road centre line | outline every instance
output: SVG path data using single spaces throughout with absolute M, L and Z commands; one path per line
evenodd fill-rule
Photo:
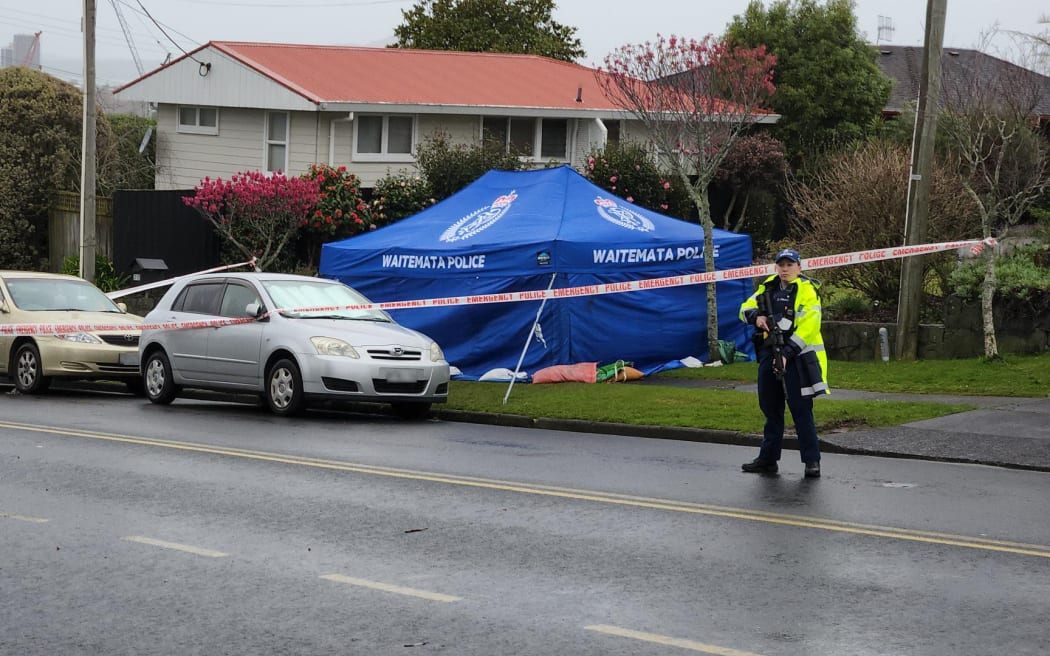
M 31 523 L 46 523 L 50 521 L 49 519 L 33 517 L 10 513 L 0 512 L 0 519 L 6 518 Z
M 675 638 L 658 634 L 636 631 L 609 625 L 589 625 L 584 629 L 608 635 L 633 639 L 646 642 L 675 647 L 718 656 L 761 656 L 752 652 L 742 651 L 730 648 L 707 644 L 685 639 Z
M 227 553 L 195 546 L 171 542 L 140 536 L 125 536 L 122 540 L 186 552 L 202 556 L 216 558 L 225 557 L 229 555 Z
M 322 579 L 402 595 L 410 596 L 423 599 L 448 603 L 460 601 L 460 597 L 439 593 L 405 587 L 336 574 L 327 574 L 319 577 Z
M 0 428 L 125 443 L 342 471 L 537 495 L 719 517 L 869 536 L 1039 557 L 1050 558 L 1050 546 L 858 523 L 800 515 L 795 515 L 714 505 L 580 489 L 394 468 L 227 447 L 210 446 L 205 444 L 38 425 L 0 421 Z

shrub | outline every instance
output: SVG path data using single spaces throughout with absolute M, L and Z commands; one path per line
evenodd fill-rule
M 23 67 L 0 68 L 0 268 L 25 269 L 46 269 L 48 210 L 55 190 L 75 190 L 79 182 L 79 156 L 82 128 L 82 95 L 76 87 L 44 73 Z
M 995 264 L 996 285 L 995 298 L 1002 305 L 1030 309 L 1046 306 L 1050 301 L 1050 246 L 1043 243 L 1016 248 L 1012 253 L 998 257 Z M 949 277 L 949 288 L 956 295 L 965 300 L 976 300 L 980 298 L 985 274 L 985 261 L 980 257 L 959 264 Z
M 791 222 L 791 236 L 804 257 L 848 252 L 900 245 L 903 241 L 909 158 L 906 147 L 884 142 L 873 142 L 829 157 L 819 171 L 804 183 L 794 183 L 789 188 L 789 197 L 796 215 Z M 972 200 L 963 192 L 958 178 L 942 166 L 935 166 L 930 191 L 927 241 L 934 242 L 973 238 L 981 234 L 980 223 Z M 822 276 L 840 286 L 857 290 L 884 309 L 898 307 L 901 259 L 890 260 L 828 269 Z M 946 280 L 956 261 L 952 253 L 924 256 L 927 286 L 932 292 L 946 288 Z
M 464 144 L 453 144 L 449 136 L 439 132 L 425 139 L 418 149 L 416 155 L 417 164 L 422 176 L 430 186 L 432 197 L 438 201 L 445 199 L 475 181 L 485 173 L 493 169 L 511 171 L 529 169 L 529 164 L 521 159 L 515 151 L 508 152 L 503 145 L 490 142 L 472 145 Z
M 129 276 L 122 276 L 117 273 L 112 260 L 101 254 L 95 254 L 95 274 L 94 285 L 104 292 L 117 291 L 126 287 L 129 280 Z M 78 255 L 64 257 L 61 273 L 75 276 L 79 276 L 80 261 Z
M 596 185 L 629 202 L 666 215 L 688 220 L 693 214 L 693 204 L 681 183 L 673 179 L 671 174 L 660 170 L 642 145 L 632 142 L 609 144 L 603 149 L 595 149 L 588 156 L 586 165 L 581 173 Z
M 298 239 L 305 252 L 308 267 L 319 264 L 320 251 L 323 243 L 339 240 L 375 229 L 371 208 L 361 194 L 360 180 L 355 174 L 348 172 L 345 166 L 332 167 L 325 164 L 312 164 L 302 178 L 318 186 L 318 201 L 300 221 Z
M 402 171 L 396 174 L 389 174 L 377 181 L 373 188 L 372 201 L 373 219 L 377 225 L 387 225 L 412 215 L 436 203 L 429 184 L 423 177 Z

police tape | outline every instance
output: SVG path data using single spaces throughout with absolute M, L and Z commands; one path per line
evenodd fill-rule
M 0 336 L 49 335 L 64 335 L 85 332 L 133 332 L 137 331 L 212 328 L 251 323 L 274 314 L 328 313 L 342 311 L 389 310 L 459 306 L 593 296 L 712 283 L 773 275 L 776 271 L 774 263 L 725 270 L 602 284 L 540 290 L 347 305 L 270 310 L 259 317 L 226 318 L 207 320 L 134 324 L 122 323 L 96 324 L 46 323 L 0 325 Z M 979 255 L 986 246 L 995 246 L 995 239 L 957 241 L 876 249 L 802 259 L 802 269 L 809 270 L 875 262 L 963 249 L 974 255 Z M 255 264 L 251 261 L 213 269 L 199 273 L 206 273 Z M 144 286 L 150 288 L 173 284 L 178 278 Z
M 256 265 L 257 259 L 253 257 L 248 261 L 240 263 L 220 266 L 176 277 L 115 291 L 107 292 L 106 296 L 112 300 L 144 291 L 169 286 L 182 279 L 189 277 L 228 270 L 247 266 L 251 266 L 257 270 Z

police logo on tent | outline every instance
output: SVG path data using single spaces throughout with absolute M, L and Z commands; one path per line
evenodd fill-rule
M 513 189 L 510 193 L 500 196 L 492 202 L 490 206 L 482 208 L 465 216 L 454 223 L 439 237 L 440 241 L 449 243 L 469 239 L 491 226 L 506 214 L 517 197 L 516 193 Z
M 656 229 L 652 221 L 628 208 L 618 205 L 615 201 L 598 196 L 594 201 L 600 216 L 607 221 L 624 228 L 641 232 L 651 232 Z

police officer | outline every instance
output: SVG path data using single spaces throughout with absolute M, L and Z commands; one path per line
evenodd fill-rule
M 797 250 L 786 248 L 775 256 L 776 273 L 761 283 L 753 295 L 741 305 L 739 316 L 741 320 L 756 327 L 756 346 L 759 358 L 758 383 L 759 406 L 765 417 L 763 437 L 758 458 L 741 466 L 745 473 L 777 473 L 784 430 L 784 407 L 786 402 L 794 421 L 806 478 L 820 477 L 820 453 L 813 412 L 813 396 L 830 393 L 826 382 L 827 360 L 821 333 L 821 307 L 818 292 L 820 283 L 801 274 L 801 260 Z M 774 366 L 774 321 L 781 328 L 783 337 L 779 367 Z M 782 376 L 777 376 L 777 369 L 782 370 Z

